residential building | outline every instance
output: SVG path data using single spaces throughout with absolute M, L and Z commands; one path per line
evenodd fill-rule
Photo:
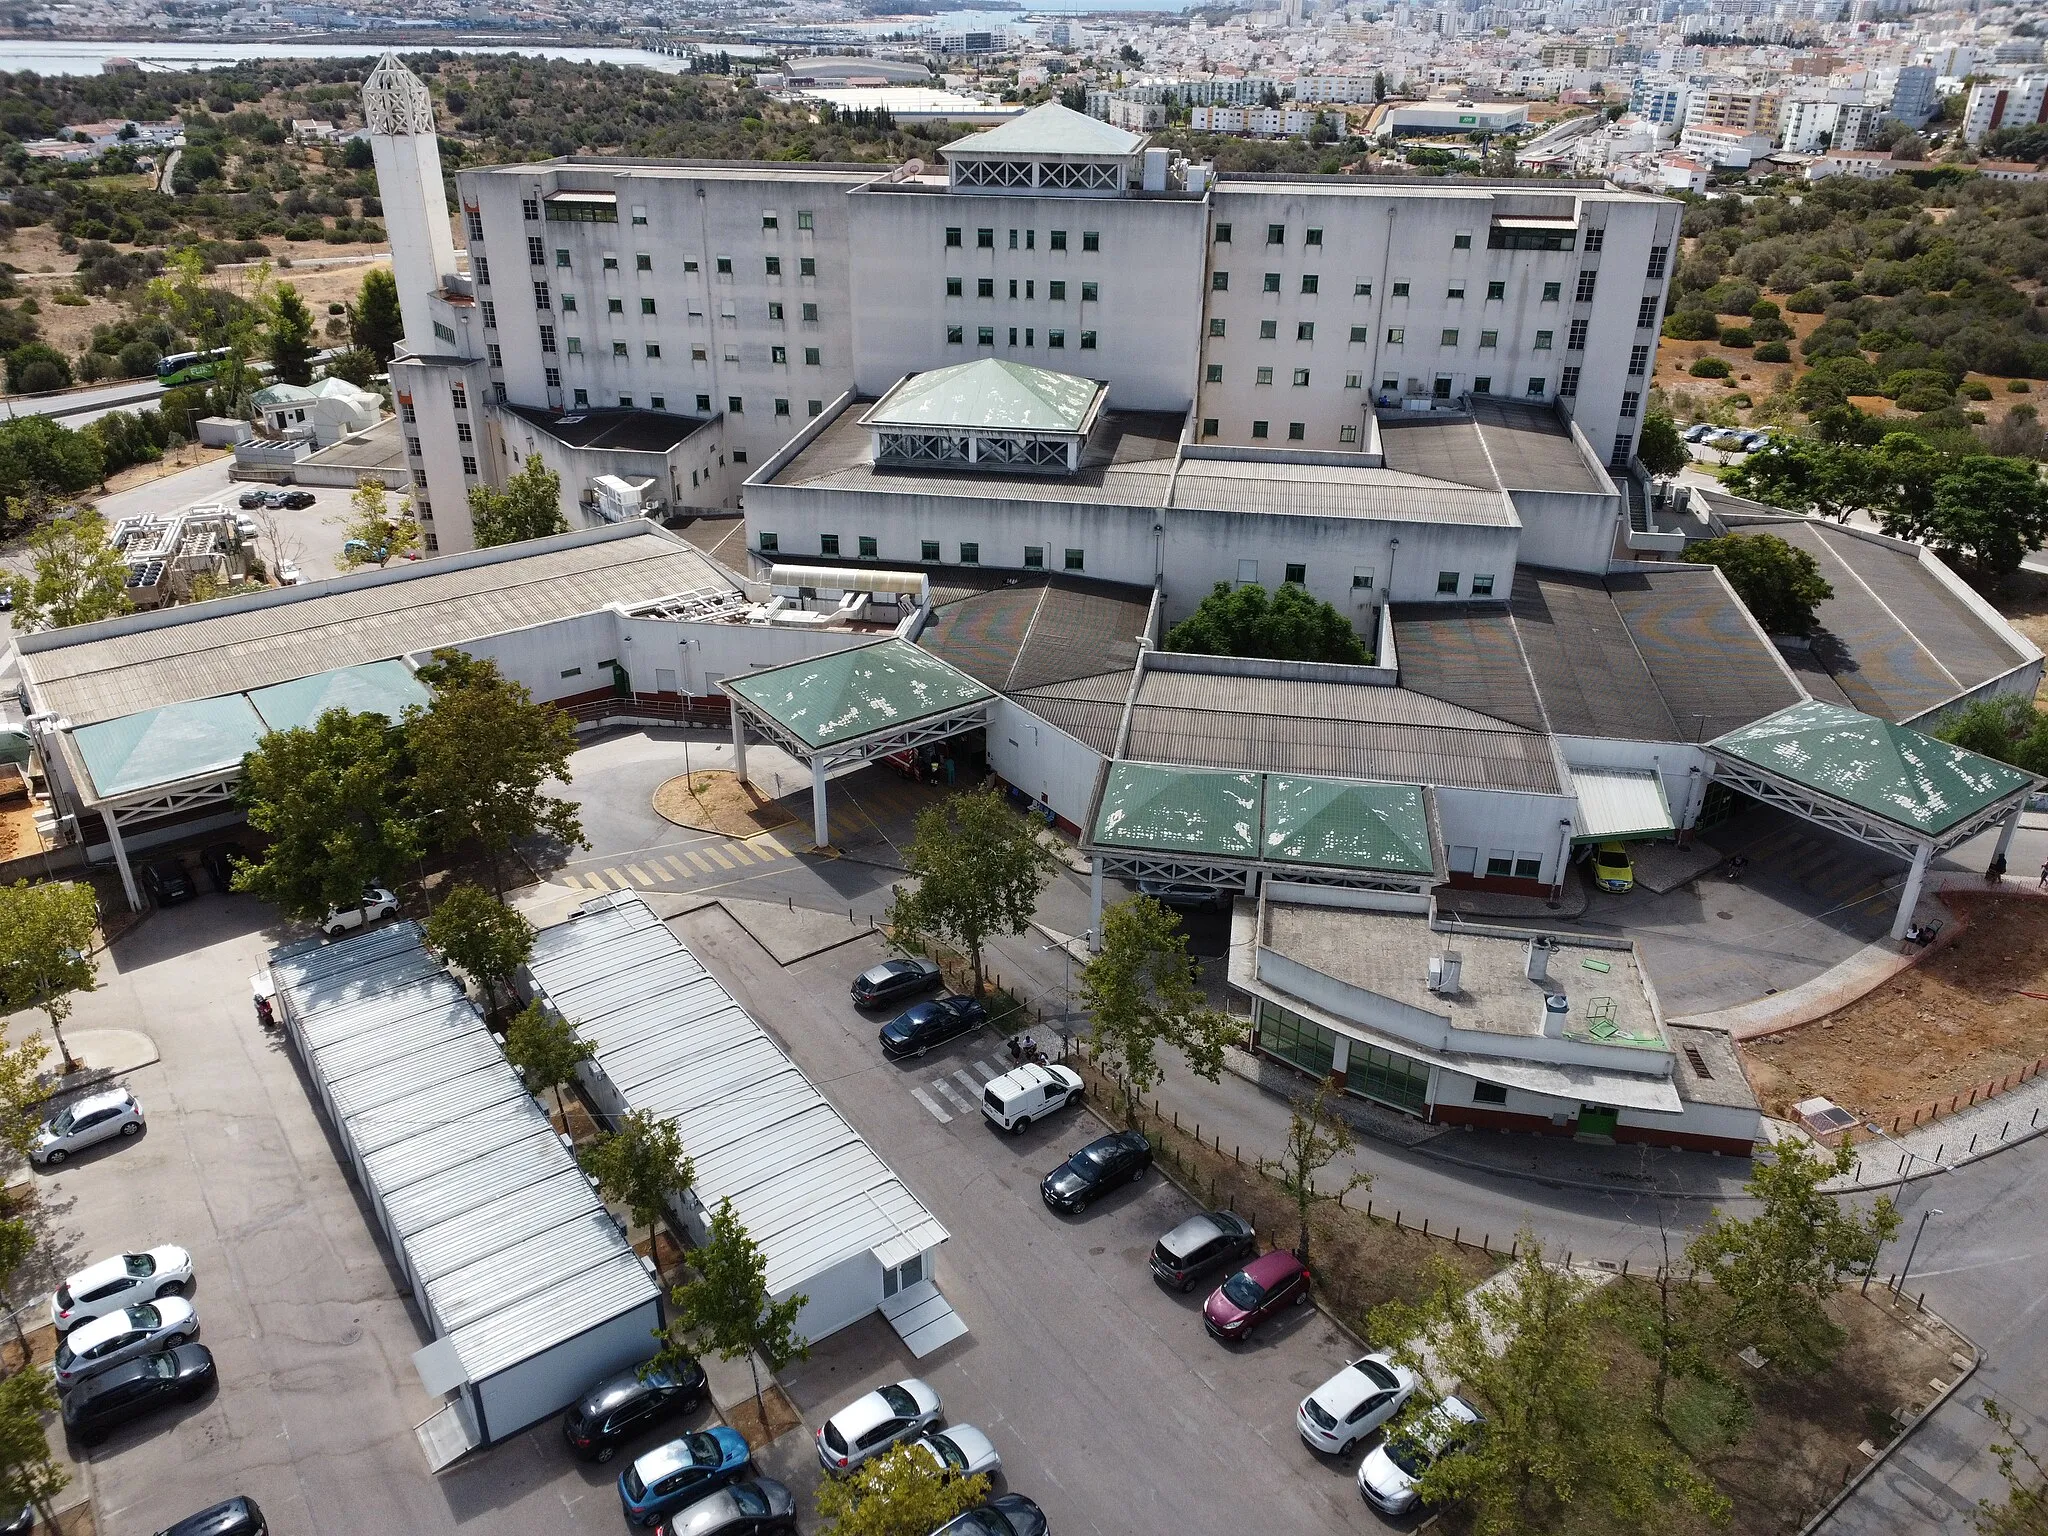
M 1888 151 L 1869 151 L 1829 150 L 1807 167 L 1805 174 L 1807 181 L 1819 181 L 1830 176 L 1843 175 L 1869 180 L 1882 180 L 1904 167 L 1900 162 L 1894 161 Z
M 1778 92 L 1743 87 L 1709 86 L 1696 97 L 1687 119 L 1687 124 L 1772 136 L 1777 132 L 1783 99 Z
M 1371 104 L 1377 100 L 1374 77 L 1370 75 L 1348 76 L 1315 75 L 1302 77 L 1296 82 L 1293 93 L 1295 100 L 1306 103 Z
M 2011 79 L 1982 80 L 1970 87 L 1961 129 L 1965 143 L 1976 144 L 1991 132 L 2004 128 L 2031 126 L 2048 121 L 2048 74 L 2034 74 Z
M 1902 67 L 1897 74 L 1888 114 L 1915 129 L 1922 127 L 1931 119 L 1938 108 L 1937 73 L 1931 65 L 1916 64 Z
M 1638 76 L 1631 88 L 1630 112 L 1650 123 L 1669 128 L 1675 133 L 1685 125 L 1691 88 L 1681 79 Z
M 1752 159 L 1766 155 L 1772 150 L 1772 143 L 1768 134 L 1729 128 L 1719 128 L 1697 123 L 1688 125 L 1680 136 L 1678 150 L 1683 156 L 1709 165 L 1745 169 Z

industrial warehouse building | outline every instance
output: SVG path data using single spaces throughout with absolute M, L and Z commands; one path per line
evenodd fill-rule
M 594 1382 L 651 1356 L 664 1314 L 651 1266 L 637 1254 L 461 989 L 426 948 L 419 927 L 403 921 L 332 945 L 313 941 L 273 950 L 268 971 L 278 1011 L 358 1184 L 434 1339 L 413 1358 L 428 1392 L 452 1395 L 442 1411 L 419 1427 L 422 1445 L 437 1468 L 475 1445 L 496 1442 L 564 1408 Z

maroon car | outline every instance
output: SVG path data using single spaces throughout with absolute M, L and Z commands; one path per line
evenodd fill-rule
M 1307 1302 L 1310 1297 L 1310 1274 L 1306 1266 L 1290 1252 L 1276 1249 L 1258 1258 L 1226 1279 L 1207 1299 L 1204 1306 L 1204 1324 L 1210 1335 L 1228 1343 L 1246 1340 L 1258 1325 L 1287 1307 Z

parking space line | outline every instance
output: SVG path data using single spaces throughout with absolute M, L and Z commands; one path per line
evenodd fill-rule
M 961 1115 L 969 1115 L 973 1112 L 970 1103 L 962 1098 L 949 1080 L 943 1077 L 932 1081 L 931 1086 L 939 1092 Z
M 704 855 L 716 863 L 721 869 L 730 871 L 736 866 L 723 855 L 717 847 L 713 846 L 703 849 Z M 693 849 L 692 856 L 696 856 Z
M 922 1087 L 912 1089 L 912 1096 L 941 1123 L 950 1123 L 952 1116 L 942 1109 Z

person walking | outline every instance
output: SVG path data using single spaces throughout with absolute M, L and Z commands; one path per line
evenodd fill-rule
M 2048 888 L 2048 860 L 2044 860 L 2041 872 L 2039 883 L 2041 888 Z

